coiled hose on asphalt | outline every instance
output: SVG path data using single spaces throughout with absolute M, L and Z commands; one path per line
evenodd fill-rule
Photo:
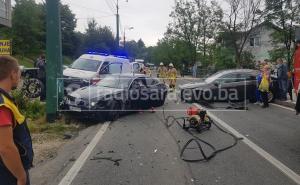
M 188 117 L 178 117 L 170 116 L 166 117 L 164 109 L 163 110 L 163 117 L 165 122 L 164 123 L 168 130 L 171 127 L 176 123 L 179 127 L 186 131 L 188 134 L 192 136 L 192 137 L 181 149 L 180 154 L 180 158 L 184 161 L 193 163 L 196 162 L 208 161 L 215 157 L 216 155 L 220 153 L 228 150 L 236 146 L 240 140 L 244 139 L 243 138 L 239 138 L 237 137 L 233 134 L 225 130 L 220 126 L 214 122 L 211 118 L 209 118 L 211 122 L 217 129 L 233 138 L 233 143 L 228 146 L 218 149 L 214 146 L 208 142 L 202 139 L 197 135 L 190 131 L 183 128 L 183 124 L 179 121 L 185 122 L 183 121 L 188 119 Z M 184 157 L 184 154 L 186 150 L 191 150 L 194 149 L 198 149 L 200 152 L 202 156 L 201 156 L 197 159 L 189 159 Z M 203 150 L 204 146 L 206 146 L 212 150 L 212 151 L 209 155 Z M 191 148 L 187 147 L 193 142 L 194 142 L 196 143 L 197 147 Z

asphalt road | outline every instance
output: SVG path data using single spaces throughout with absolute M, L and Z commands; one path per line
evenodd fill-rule
M 228 185 L 290 185 L 297 184 L 267 160 L 242 141 L 235 147 L 220 154 L 208 162 L 192 163 L 187 163 L 181 160 L 179 156 L 181 147 L 192 137 L 176 125 L 167 128 L 164 123 L 162 108 L 166 110 L 165 115 L 185 116 L 186 108 L 192 105 L 173 100 L 167 101 L 164 107 L 157 109 L 155 113 L 147 112 L 128 115 L 110 124 L 108 128 L 92 149 L 85 161 L 78 161 L 68 160 L 71 158 L 78 159 L 84 150 L 92 143 L 93 138 L 102 125 L 96 125 L 83 132 L 76 140 L 61 149 L 57 158 L 41 167 L 32 170 L 32 184 L 59 184 L 75 163 L 82 163 L 77 173 L 73 174 L 72 185 L 143 185 L 183 185 L 187 184 L 206 185 L 213 185 L 217 184 Z M 293 111 L 273 106 L 266 110 L 254 105 L 249 105 L 249 111 L 214 111 L 210 113 L 225 122 L 295 172 L 300 174 L 300 120 Z M 231 137 L 219 131 L 215 126 L 208 131 L 197 135 L 218 148 L 230 145 L 233 141 Z M 198 158 L 201 153 L 197 150 L 191 149 L 184 154 L 188 158 Z M 211 152 L 208 148 L 204 147 L 205 153 Z M 178 83 L 189 83 L 185 79 Z M 215 104 L 221 107 L 225 104 Z M 46 171 L 52 168 L 51 173 Z

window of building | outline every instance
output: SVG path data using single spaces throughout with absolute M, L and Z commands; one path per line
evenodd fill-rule
M 250 38 L 250 46 L 253 47 L 254 47 L 254 38 Z
M 252 47 L 256 47 L 261 45 L 261 42 L 259 37 L 252 37 L 248 40 L 250 40 L 250 46 Z

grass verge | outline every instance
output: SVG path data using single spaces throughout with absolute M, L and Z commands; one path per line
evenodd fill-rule
M 34 152 L 35 152 L 34 165 L 38 165 L 44 162 L 54 159 L 58 154 L 58 150 L 66 143 L 71 139 L 75 138 L 80 130 L 84 128 L 84 126 L 77 124 L 65 124 L 63 120 L 58 120 L 57 122 L 49 124 L 45 122 L 45 117 L 35 120 L 28 120 L 28 126 L 32 136 Z

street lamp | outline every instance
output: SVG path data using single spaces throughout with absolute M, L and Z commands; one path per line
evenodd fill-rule
M 125 50 L 126 38 L 126 30 L 128 30 L 129 31 L 134 29 L 134 27 L 127 27 L 129 28 L 124 28 L 124 48 Z

